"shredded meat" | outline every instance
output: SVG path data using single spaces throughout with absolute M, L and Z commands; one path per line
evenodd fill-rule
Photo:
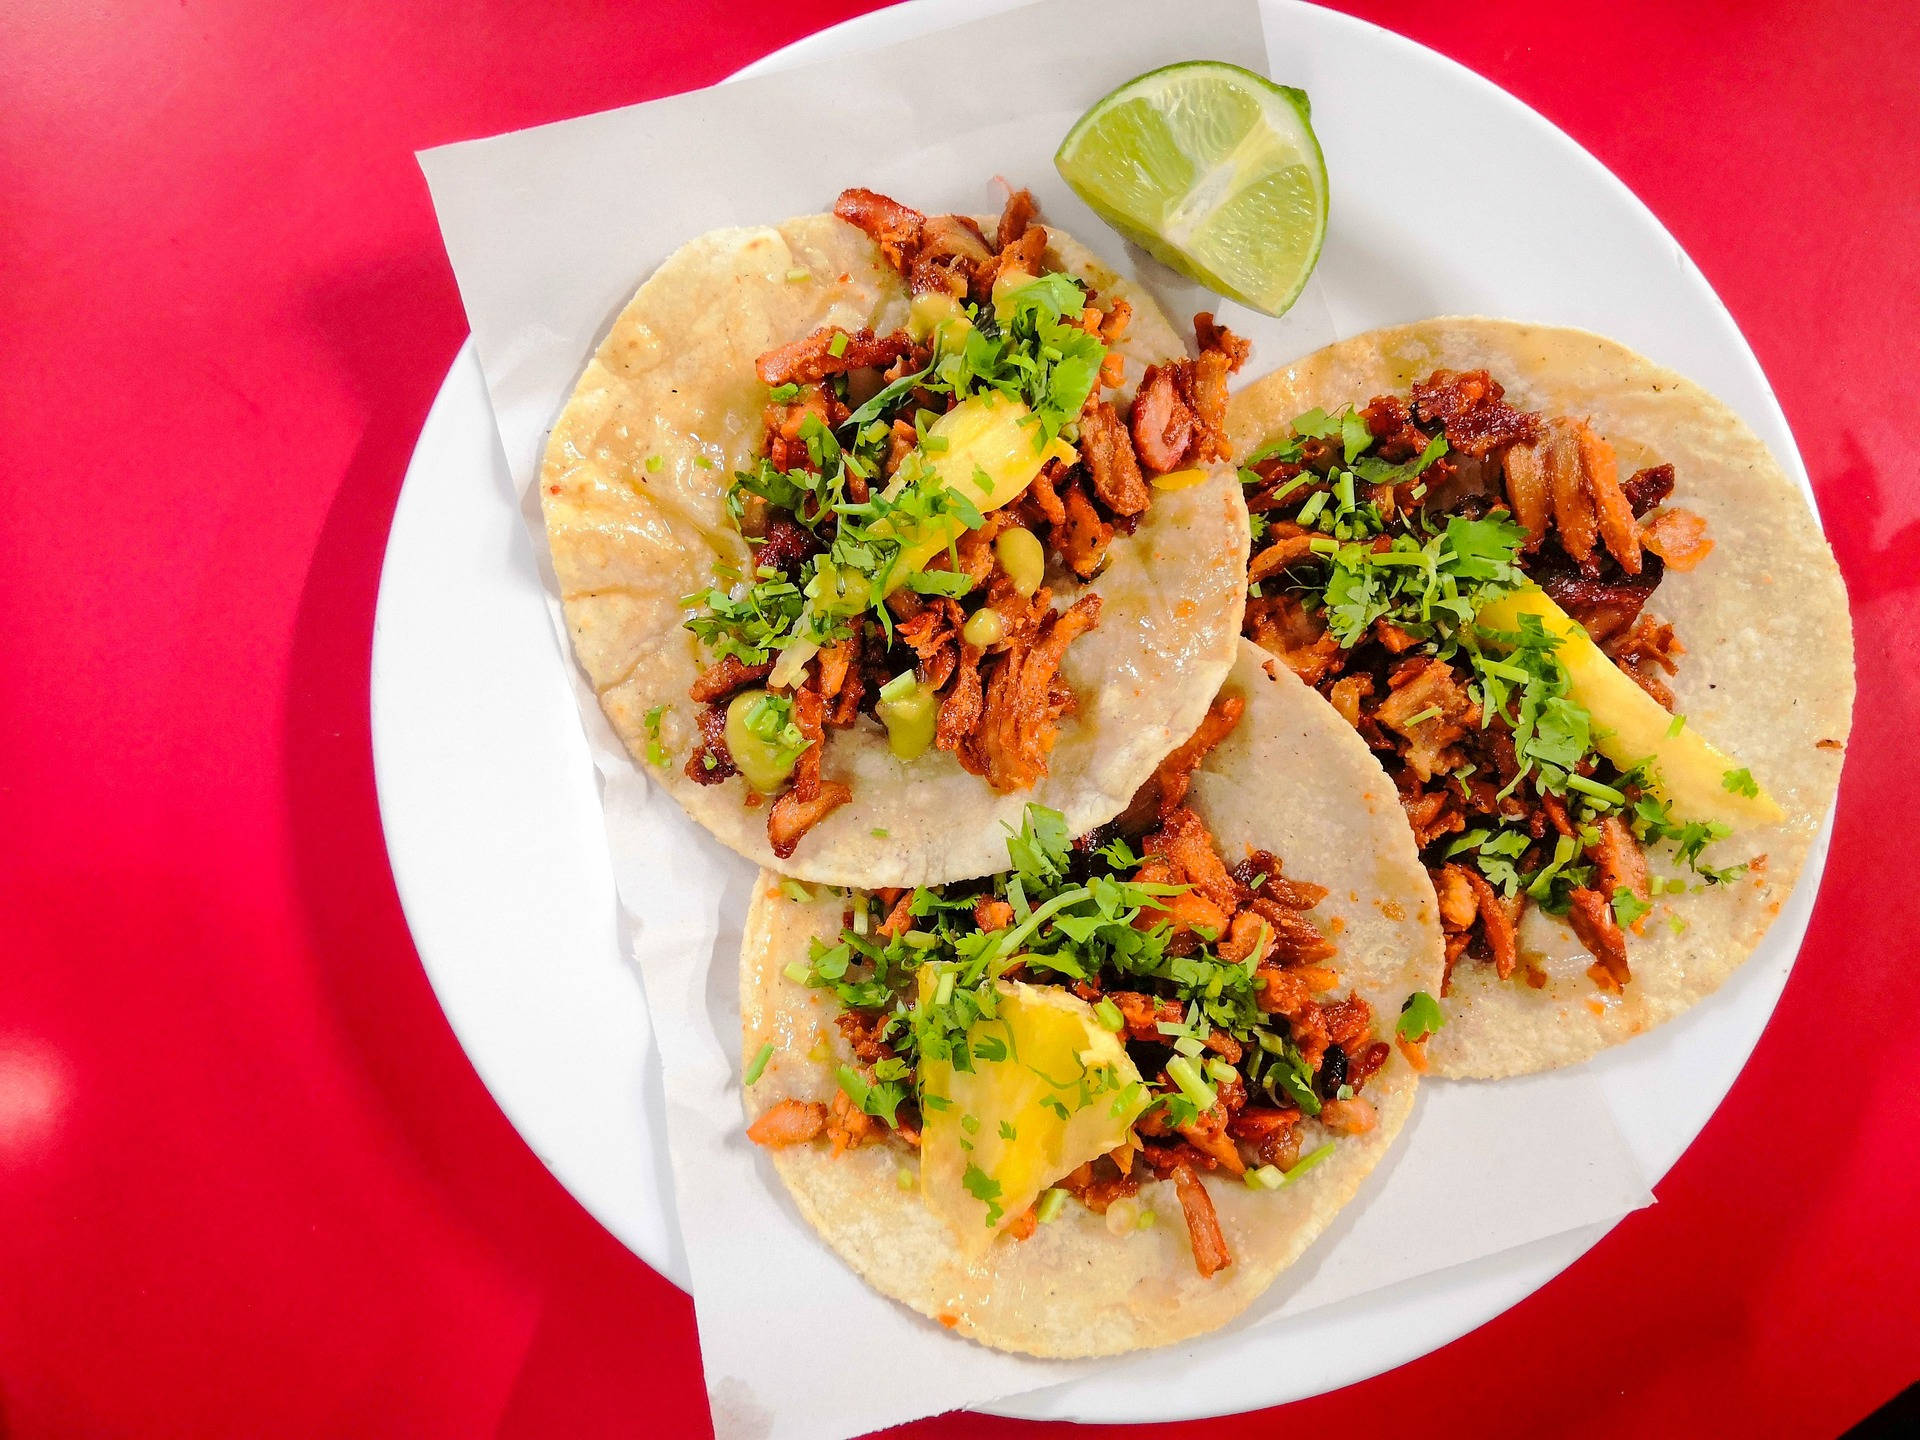
M 862 230 L 878 245 L 889 264 L 904 274 L 912 254 L 919 246 L 926 218 L 922 213 L 871 190 L 855 187 L 842 191 L 833 208 L 833 213 Z
M 1331 957 L 1335 952 L 1334 946 L 1300 907 L 1287 903 L 1287 898 L 1256 893 L 1246 904 L 1245 909 L 1262 918 L 1272 927 L 1275 942 L 1269 958 L 1277 965 L 1283 967 L 1307 966 Z
M 1115 527 L 1103 520 L 1077 480 L 1060 496 L 1063 506 L 1063 521 L 1052 528 L 1050 537 L 1053 547 L 1072 571 L 1083 580 L 1091 578 L 1100 571 L 1115 533 Z
M 890 1018 L 885 1012 L 844 1009 L 835 1017 L 835 1024 L 847 1041 L 857 1060 L 864 1064 L 874 1064 L 895 1054 L 892 1048 L 880 1035 Z M 910 901 L 911 891 L 905 897 Z
M 747 665 L 736 656 L 728 655 L 709 667 L 698 676 L 690 690 L 691 698 L 703 705 L 728 697 L 738 690 L 765 677 L 773 669 L 771 660 L 755 665 Z
M 1695 512 L 1676 507 L 1663 509 L 1640 527 L 1641 541 L 1670 568 L 1684 572 L 1694 569 L 1713 549 L 1714 541 L 1706 536 L 1707 522 Z
M 1644 564 L 1640 574 L 1629 577 L 1615 573 L 1612 578 L 1595 578 L 1562 566 L 1542 565 L 1533 576 L 1544 592 L 1585 627 L 1594 642 L 1603 646 L 1631 628 L 1663 576 L 1664 567 L 1657 559 Z
M 1302 563 L 1312 563 L 1319 560 L 1312 547 L 1317 534 L 1287 520 L 1271 525 L 1269 532 L 1275 539 L 1254 556 L 1249 566 L 1249 583 L 1259 583 L 1283 570 Z
M 1135 992 L 1115 991 L 1107 995 L 1121 1012 L 1125 1039 L 1137 1042 L 1167 1043 L 1167 1037 L 1156 1028 L 1159 1021 L 1179 1025 L 1184 1015 L 1184 1008 L 1179 1001 L 1171 999 L 1160 1000 L 1148 995 Z
M 1556 420 L 1549 425 L 1544 464 L 1553 503 L 1554 520 L 1561 546 L 1575 562 L 1584 566 L 1591 558 L 1598 533 L 1598 522 L 1584 476 L 1577 433 L 1569 422 Z
M 714 702 L 703 707 L 699 713 L 697 723 L 701 737 L 692 750 L 684 768 L 686 776 L 703 785 L 718 784 L 738 773 L 725 741 L 726 706 Z
M 1251 896 L 1256 896 L 1288 909 L 1302 911 L 1312 910 L 1329 894 L 1327 887 L 1283 876 L 1281 859 L 1267 850 L 1253 850 L 1231 870 L 1235 880 Z
M 1228 1133 L 1254 1150 L 1262 1162 L 1288 1168 L 1297 1157 L 1299 1142 L 1298 1128 L 1303 1117 L 1298 1109 L 1257 1107 L 1248 1106 L 1233 1116 L 1228 1125 Z
M 1137 390 L 1130 417 L 1131 432 L 1139 459 L 1152 471 L 1165 474 L 1180 468 L 1194 433 L 1195 417 L 1180 396 L 1172 366 L 1153 365 L 1148 367 Z
M 884 1128 L 852 1101 L 844 1090 L 836 1090 L 828 1107 L 825 1131 L 831 1143 L 833 1154 L 837 1156 L 848 1150 L 884 1137 Z
M 1173 1167 L 1173 1177 L 1187 1225 L 1196 1266 L 1203 1279 L 1232 1264 L 1232 1257 L 1220 1227 L 1215 1209 L 1203 1183 L 1190 1164 L 1178 1163 Z
M 1226 435 L 1227 377 L 1240 368 L 1251 348 L 1248 343 L 1214 322 L 1211 314 L 1203 312 L 1194 318 L 1200 357 L 1149 366 L 1136 393 L 1130 424 L 1139 458 L 1152 471 L 1163 474 L 1187 466 L 1232 458 Z
M 1089 404 L 1081 419 L 1080 446 L 1095 495 L 1113 513 L 1124 516 L 1138 515 L 1147 509 L 1151 499 L 1126 427 L 1110 403 L 1097 402 Z
M 1671 712 L 1675 696 L 1663 677 L 1677 672 L 1675 656 L 1684 652 L 1672 625 L 1642 613 L 1625 632 L 1608 638 L 1602 645 L 1603 652 L 1658 703 Z
M 1466 867 L 1456 867 L 1463 875 L 1476 900 L 1478 915 L 1499 979 L 1509 979 L 1518 963 L 1517 934 L 1513 913 L 1487 880 L 1476 870 Z
M 1643 517 L 1669 497 L 1675 487 L 1675 470 L 1670 463 L 1641 469 L 1621 485 L 1635 518 Z
M 1575 427 L 1583 481 L 1594 510 L 1601 539 L 1617 563 L 1629 576 L 1640 573 L 1642 566 L 1642 548 L 1639 531 L 1630 504 L 1619 483 L 1616 455 L 1612 447 L 1583 421 Z
M 1032 225 L 1016 240 L 974 267 L 970 287 L 973 298 L 983 305 L 991 300 L 994 288 L 999 279 L 1009 274 L 1037 275 L 1043 269 L 1043 257 L 1048 241 L 1047 231 L 1039 225 Z
M 957 666 L 960 642 L 959 633 L 967 617 L 958 602 L 948 596 L 925 597 L 921 608 L 909 618 L 900 621 L 895 627 L 897 638 L 915 653 L 919 678 L 929 688 L 937 690 L 945 685 Z
M 1405 760 L 1419 780 L 1426 781 L 1438 771 L 1454 768 L 1458 761 L 1452 748 L 1478 720 L 1478 710 L 1448 663 L 1438 659 L 1416 657 L 1400 663 L 1389 680 L 1390 692 L 1374 711 L 1374 719 L 1406 737 Z
M 787 1099 L 778 1102 L 760 1115 L 747 1130 L 747 1136 L 755 1144 L 775 1148 L 808 1142 L 822 1134 L 827 1124 L 828 1108 L 823 1102 Z
M 1601 988 L 1620 991 L 1630 979 L 1624 934 L 1618 924 L 1609 897 L 1594 889 L 1576 888 L 1571 893 L 1568 920 L 1578 939 L 1595 958 L 1596 964 L 1589 969 L 1589 974 Z
M 1010 192 L 997 226 L 995 251 L 1004 250 L 1022 237 L 1037 215 L 1037 205 L 1030 190 L 1023 188 Z
M 821 548 L 810 532 L 790 520 L 776 516 L 766 524 L 764 537 L 753 553 L 755 569 L 774 568 L 790 578 L 796 578 L 801 564 Z
M 1478 459 L 1514 443 L 1530 443 L 1539 436 L 1539 415 L 1514 409 L 1503 400 L 1504 388 L 1485 371 L 1455 372 L 1440 370 L 1412 388 L 1412 414 L 1421 421 L 1443 425 L 1450 449 Z
M 1047 761 L 1057 737 L 1059 719 L 1074 704 L 1071 694 L 1055 686 L 1058 668 L 1068 644 L 1097 623 L 1102 603 L 1098 594 L 1087 594 L 1064 612 L 1048 612 L 1032 640 L 1009 647 L 987 680 L 978 725 L 967 744 L 957 750 L 962 763 L 1001 793 L 1027 789 L 1046 773 Z
M 1184 806 L 1175 806 L 1163 812 L 1160 827 L 1142 841 L 1143 855 L 1163 857 L 1171 868 L 1173 883 L 1189 885 L 1201 895 L 1223 909 L 1230 911 L 1240 899 L 1240 888 L 1215 850 L 1211 834 L 1195 812 Z
M 879 338 L 867 327 L 851 333 L 840 327 L 824 327 L 807 336 L 763 353 L 756 361 L 756 371 L 763 382 L 770 385 L 815 383 L 830 375 L 845 374 L 856 369 L 888 366 L 912 349 L 912 340 L 903 330 Z M 839 355 L 832 353 L 836 342 L 841 346 Z
M 1094 1213 L 1104 1214 L 1115 1200 L 1131 1196 L 1138 1191 L 1143 1178 L 1138 1172 L 1121 1170 L 1117 1162 L 1105 1155 L 1079 1167 L 1057 1183 Z
M 1224 693 L 1217 695 L 1193 735 L 1164 757 L 1115 823 L 1123 834 L 1139 835 L 1184 800 L 1193 774 L 1209 753 L 1231 733 L 1245 710 L 1244 698 Z
M 1307 684 L 1318 684 L 1337 668 L 1341 659 L 1340 647 L 1319 616 L 1308 610 L 1300 595 L 1287 591 L 1248 599 L 1244 631 L 1257 644 L 1276 656 Z
M 1464 931 L 1470 928 L 1478 916 L 1478 899 L 1468 869 L 1456 863 L 1447 863 L 1432 874 L 1438 909 L 1443 927 L 1449 931 Z
M 1177 1133 L 1198 1151 L 1212 1159 L 1222 1168 L 1235 1175 L 1244 1175 L 1246 1167 L 1237 1148 L 1227 1133 L 1229 1109 L 1226 1104 L 1218 1102 L 1193 1121 L 1177 1128 Z M 1236 1078 L 1234 1085 L 1237 1090 L 1240 1084 Z
M 1509 505 L 1515 520 L 1528 531 L 1530 548 L 1545 538 L 1552 509 L 1552 501 L 1541 444 L 1514 444 L 1506 450 L 1502 462 Z
M 952 680 L 941 700 L 936 720 L 935 739 L 936 748 L 961 755 L 963 764 L 967 764 L 973 734 L 980 721 L 983 708 L 983 685 L 979 667 L 983 652 L 977 647 L 963 642 Z
M 808 686 L 793 695 L 793 718 L 796 726 L 809 743 L 795 763 L 792 786 L 775 800 L 769 810 L 767 825 L 770 848 L 782 859 L 791 857 L 801 838 L 826 816 L 852 799 L 850 789 L 840 782 L 821 779 L 821 759 L 824 748 L 824 702 L 817 690 Z
M 1203 352 L 1218 352 L 1223 356 L 1229 373 L 1237 373 L 1251 355 L 1252 343 L 1224 327 L 1217 324 L 1211 312 L 1199 312 L 1193 317 L 1197 346 Z
M 1615 815 L 1602 817 L 1599 823 L 1600 840 L 1589 852 L 1596 864 L 1600 891 L 1609 897 L 1623 887 L 1643 903 L 1650 898 L 1649 874 L 1644 853 L 1627 825 Z

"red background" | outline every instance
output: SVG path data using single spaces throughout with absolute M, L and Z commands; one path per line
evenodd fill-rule
M 690 1305 L 579 1211 L 499 1115 L 447 1029 L 410 945 L 382 849 L 368 742 L 368 650 L 384 535 L 412 441 L 466 327 L 413 150 L 691 88 L 862 6 L 859 0 L 253 4 L 0 0 L 0 1132 L 0 1432 L 17 1436 L 574 1436 L 706 1431 Z M 1799 436 L 1852 591 L 1862 687 L 1828 878 L 1800 964 L 1744 1078 L 1645 1211 L 1543 1292 L 1460 1342 L 1383 1378 L 1252 1421 L 1170 1426 L 1168 1438 L 1413 1424 L 1423 1435 L 1834 1433 L 1920 1374 L 1920 1048 L 1913 948 L 1920 546 L 1915 310 L 1920 294 L 1920 8 L 1881 4 L 1377 3 L 1349 7 L 1465 61 L 1563 124 L 1654 207 L 1718 287 L 1762 358 Z M 955 1418 L 909 1427 L 914 1437 L 1039 1436 L 1047 1427 Z

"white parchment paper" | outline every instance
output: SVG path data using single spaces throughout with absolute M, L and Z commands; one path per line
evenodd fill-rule
M 1090 102 L 1131 76 L 1177 59 L 1218 58 L 1265 71 L 1267 56 L 1255 0 L 1054 0 L 846 59 L 422 154 L 562 646 L 567 642 L 533 483 L 548 430 L 610 322 L 651 269 L 688 238 L 717 226 L 770 222 L 827 208 L 844 185 L 870 185 L 926 210 L 995 210 L 994 176 L 1034 189 L 1043 212 L 1154 289 L 1177 317 L 1210 306 L 1255 342 L 1254 374 L 1336 339 L 1316 284 L 1280 322 L 1222 305 L 1120 243 L 1072 197 L 1050 164 L 1060 137 Z M 723 1440 L 830 1440 L 1087 1376 L 1114 1362 L 1042 1362 L 998 1354 L 962 1340 L 870 1291 L 813 1236 L 742 1129 L 737 988 L 738 935 L 753 868 L 706 836 L 630 762 L 577 671 L 575 690 L 598 770 L 625 927 L 661 1052 L 674 1180 L 716 1430 Z M 1427 1085 L 1406 1136 L 1326 1238 L 1225 1336 L 1568 1230 L 1609 1220 L 1652 1200 L 1594 1082 L 1578 1070 L 1489 1085 Z

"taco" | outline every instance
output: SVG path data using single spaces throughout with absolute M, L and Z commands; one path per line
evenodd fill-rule
M 732 848 L 772 869 L 825 883 L 901 885 L 983 874 L 1004 862 L 998 837 L 1030 801 L 1061 811 L 1077 830 L 1109 820 L 1198 719 L 1233 661 L 1244 595 L 1245 511 L 1223 446 L 1227 376 L 1246 346 L 1199 316 L 1200 358 L 1190 358 L 1156 306 L 1063 233 L 1036 224 L 1030 195 L 1017 191 L 998 221 L 925 215 L 866 190 L 845 191 L 831 214 L 701 236 L 665 261 L 616 320 L 551 434 L 538 487 L 574 653 L 626 747 L 699 823 Z M 1137 383 L 1165 402 L 1143 413 L 1130 403 Z
M 1262 379 L 1234 398 L 1229 437 L 1242 446 L 1256 541 L 1245 633 L 1281 658 L 1361 733 L 1391 775 L 1436 891 L 1449 959 L 1446 1028 L 1432 1049 L 1436 1073 L 1494 1078 L 1575 1062 L 1675 1016 L 1715 990 L 1754 948 L 1784 902 L 1836 791 L 1853 696 L 1851 636 L 1843 582 L 1808 505 L 1763 444 L 1730 409 L 1687 380 L 1596 334 L 1485 319 L 1439 319 L 1355 336 Z
M 1443 962 L 1433 898 L 1390 787 L 1358 738 L 1280 664 L 1248 644 L 1203 722 L 1116 820 L 1076 839 L 1058 813 L 1030 806 L 1017 833 L 1003 836 L 1006 871 L 990 879 L 933 888 L 818 892 L 763 871 L 744 930 L 741 988 L 748 1136 L 764 1147 L 805 1219 L 877 1290 L 986 1345 L 1043 1356 L 1096 1356 L 1169 1343 L 1219 1327 L 1243 1310 L 1322 1232 L 1392 1142 L 1410 1111 Z

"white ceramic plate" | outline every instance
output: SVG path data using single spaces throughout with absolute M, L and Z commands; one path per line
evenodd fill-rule
M 639 1256 L 684 1287 L 687 1273 L 674 1219 L 658 1072 L 639 984 L 616 948 L 613 885 L 588 753 L 496 435 L 472 345 L 456 359 L 420 437 L 394 517 L 380 590 L 373 651 L 372 730 L 380 805 L 400 897 L 425 968 L 457 1036 L 500 1106 L 560 1183 Z M 1275 77 L 1310 91 L 1336 197 L 1317 283 L 1338 334 L 1445 312 L 1494 314 L 1599 329 L 1688 374 L 1735 406 L 1807 490 L 1791 434 L 1756 360 L 1707 283 L 1656 219 L 1601 165 L 1533 111 L 1467 70 L 1409 41 L 1342 15 L 1280 0 L 1263 0 Z M 1098 1380 L 1022 1396 L 1006 1413 L 1094 1421 L 1164 1420 L 1258 1408 L 1341 1387 L 1439 1347 L 1521 1300 L 1585 1252 L 1605 1230 L 1593 1226 L 1289 1321 L 1146 1357 Z M 1824 834 L 1791 901 L 1754 959 L 1718 994 L 1686 1017 L 1593 1062 L 1610 1103 L 1650 1182 L 1665 1174 L 1726 1094 L 1767 1021 L 1801 940 L 1825 858 Z M 824 31 L 761 62 L 756 71 L 889 43 L 1010 1 L 921 0 Z M 1445 135 L 1449 166 L 1406 203 L 1407 156 Z M 1258 354 L 1256 373 L 1291 357 Z

